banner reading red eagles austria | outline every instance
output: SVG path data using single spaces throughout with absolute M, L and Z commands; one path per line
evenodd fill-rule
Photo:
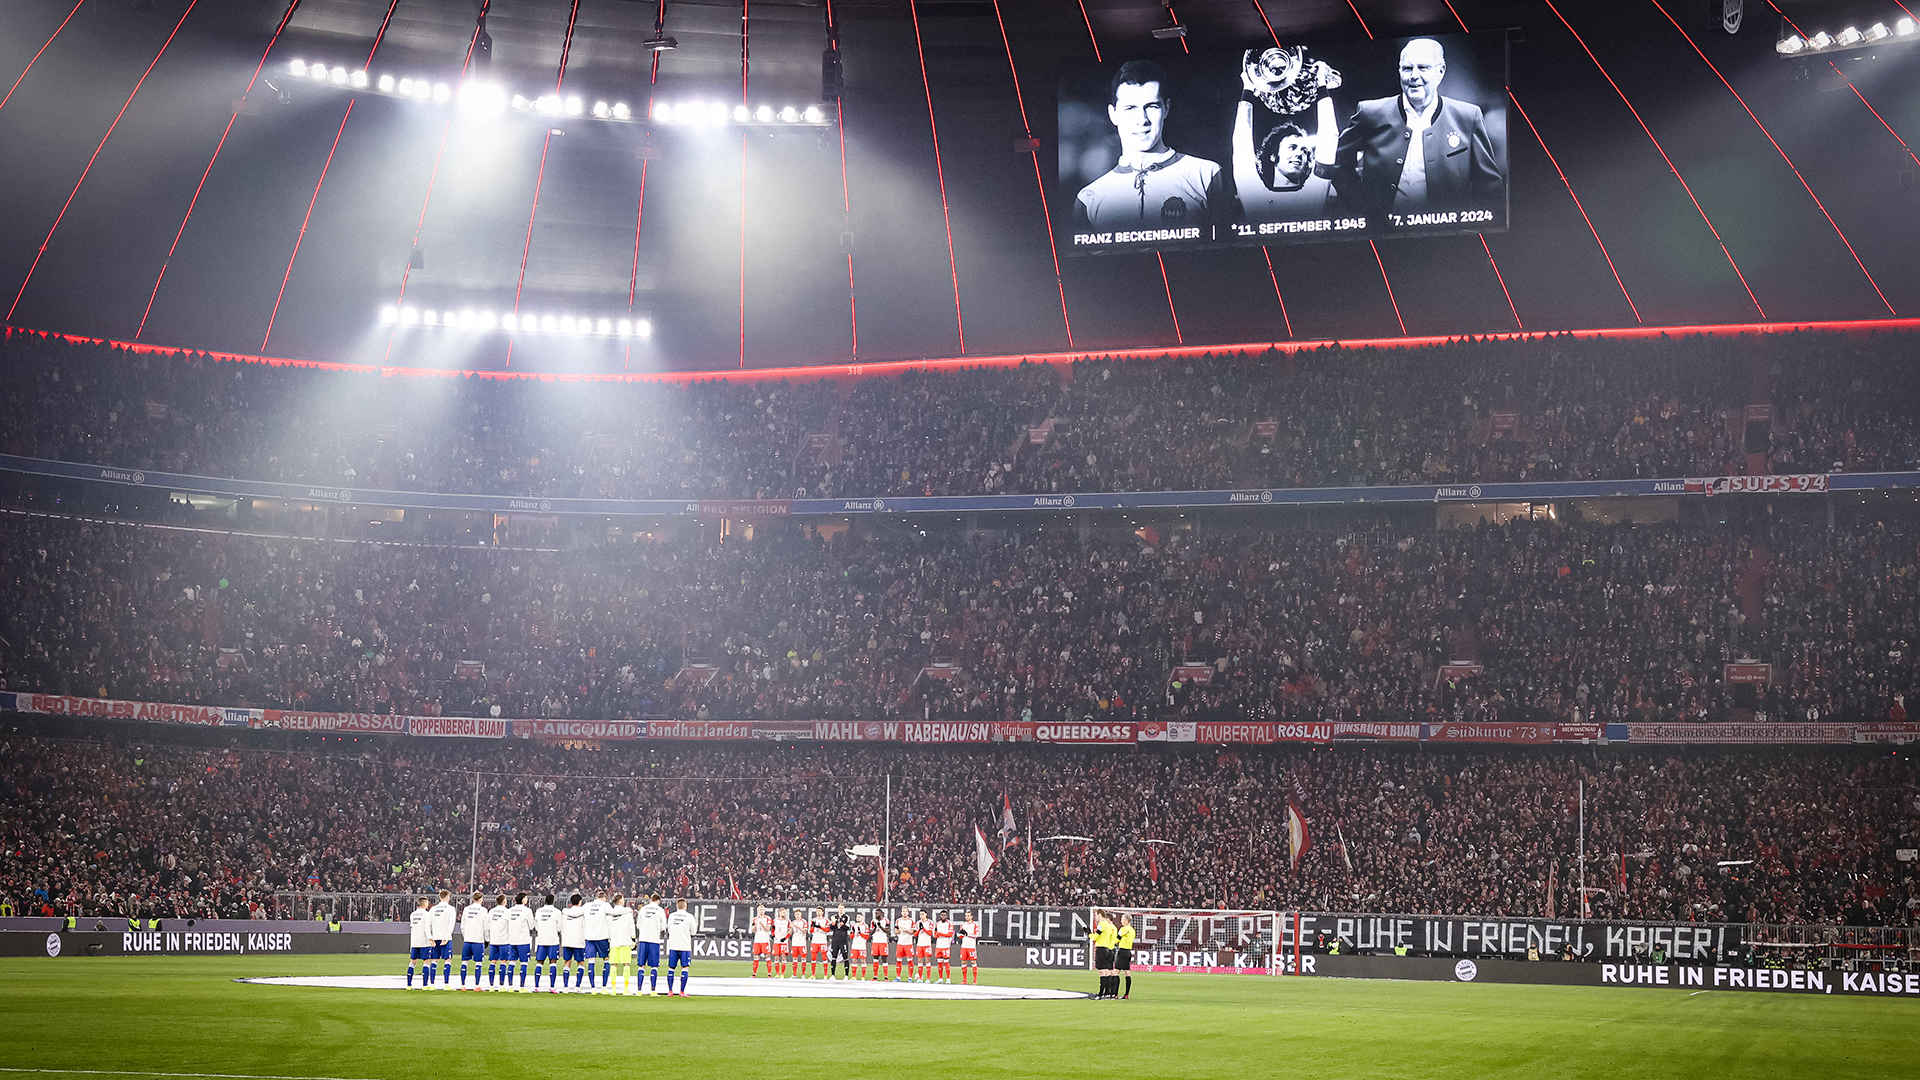
M 15 696 L 15 708 L 22 712 L 209 726 L 249 726 L 260 715 L 258 710 L 211 706 L 164 704 L 72 696 L 21 693 Z

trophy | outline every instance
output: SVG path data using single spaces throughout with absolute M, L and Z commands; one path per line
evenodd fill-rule
M 1322 61 L 1308 59 L 1305 45 L 1290 48 L 1270 47 L 1263 51 L 1247 50 L 1243 56 L 1243 86 L 1273 112 L 1282 115 L 1293 115 L 1308 112 L 1321 95 L 1339 87 L 1343 81 L 1340 73 Z

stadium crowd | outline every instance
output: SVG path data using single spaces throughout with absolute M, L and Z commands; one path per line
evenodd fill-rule
M 1083 539 L 1056 531 L 820 538 L 768 526 L 752 543 L 659 540 L 565 551 L 477 549 L 237 535 L 6 513 L 0 531 L 0 688 L 148 701 L 376 713 L 557 718 L 1111 720 L 1728 720 L 1735 704 L 1721 680 L 1723 663 L 1747 655 L 1775 664 L 1774 684 L 1738 706 L 1773 719 L 1886 720 L 1920 687 L 1920 538 L 1910 526 L 1614 526 L 1527 522 L 1403 533 L 1303 526 L 1277 531 L 1111 531 Z M 1457 660 L 1483 666 L 1478 676 L 1443 667 Z
M 1920 830 L 1914 758 L 1854 749 L 1714 750 L 1247 748 L 1077 749 L 1008 744 L 945 748 L 796 744 L 609 744 L 595 752 L 533 742 L 424 744 L 368 737 L 268 748 L 269 734 L 225 733 L 226 746 L 171 744 L 164 728 L 71 738 L 8 732 L 0 749 L 0 892 L 26 911 L 244 917 L 282 891 L 409 894 L 444 885 L 464 891 L 471 863 L 482 888 L 560 892 L 592 886 L 675 895 L 870 900 L 878 867 L 843 850 L 884 839 L 891 776 L 890 894 L 897 902 L 1253 908 L 1570 918 L 1577 910 L 1578 784 L 1584 783 L 1593 918 L 1912 925 L 1920 897 L 1912 865 L 1893 858 Z M 1296 873 L 1289 864 L 1284 815 L 1292 793 L 1302 795 L 1314 838 Z M 983 882 L 975 875 L 974 826 L 991 836 L 1001 860 Z M 1010 805 L 1015 829 L 997 831 Z
M 22 406 L 0 417 L 0 451 L 98 465 L 370 490 L 419 490 L 523 496 L 668 499 L 830 497 L 1169 490 L 1737 475 L 1750 471 L 1749 450 L 1767 473 L 1914 469 L 1920 458 L 1920 427 L 1907 403 L 1920 396 L 1917 336 L 1764 335 L 1616 340 L 1467 341 L 1410 350 L 1323 348 L 1292 354 L 1241 351 L 1129 360 L 1089 357 L 1072 364 L 910 372 L 894 378 L 763 382 L 599 383 L 390 376 L 149 355 L 14 332 L 0 344 L 0 368 Z M 1766 434 L 1748 438 L 1748 407 L 1771 406 Z

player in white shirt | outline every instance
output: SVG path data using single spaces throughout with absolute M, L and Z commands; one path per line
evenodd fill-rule
M 954 928 L 949 912 L 938 912 L 934 927 L 934 956 L 938 971 L 938 981 L 943 984 L 950 984 L 952 947 L 954 939 Z
M 586 960 L 587 953 L 585 932 L 586 926 L 586 915 L 582 902 L 582 895 L 576 892 L 569 897 L 569 906 L 561 912 L 561 943 L 562 969 L 560 987 L 578 990 L 583 981 L 590 984 L 592 980 L 591 962 Z
M 687 902 L 683 899 L 676 901 L 676 910 L 667 917 L 666 937 L 669 996 L 686 996 L 686 989 L 693 953 L 693 935 L 696 919 L 687 909 Z M 673 978 L 676 967 L 680 973 L 680 983 L 677 992 L 673 986 Z
M 640 981 L 643 972 L 648 973 L 651 983 L 646 989 L 654 994 L 658 994 L 658 974 L 668 918 L 666 911 L 650 897 L 642 897 L 646 902 L 636 914 L 636 984 Z
M 410 943 L 409 964 L 407 970 L 407 987 L 412 989 L 416 963 L 424 962 L 430 971 L 433 960 L 433 951 L 431 933 L 431 916 L 429 912 L 430 900 L 424 896 L 419 898 L 416 909 L 409 915 L 410 931 Z M 426 986 L 424 974 L 422 988 Z
M 974 985 L 978 985 L 979 980 L 978 949 L 980 926 L 971 912 L 964 912 L 963 921 L 959 924 L 960 942 L 959 960 L 962 976 L 962 984 L 968 983 L 969 977 Z
M 590 989 L 595 985 L 593 966 L 596 960 L 601 962 L 600 985 L 607 988 L 610 984 L 609 961 L 610 949 L 606 914 L 611 905 L 607 902 L 608 892 L 603 888 L 596 892 L 594 899 L 587 901 L 583 907 L 585 914 L 585 928 L 587 980 Z
M 554 906 L 553 894 L 545 894 L 542 906 L 534 912 L 535 938 L 533 973 L 533 989 L 536 993 L 540 986 L 541 964 L 546 964 L 550 992 L 557 993 L 559 984 L 559 970 L 558 965 L 561 955 L 561 910 Z
M 872 978 L 884 980 L 888 949 L 888 935 L 889 917 L 885 908 L 875 910 L 871 927 L 871 950 L 873 962 Z
M 610 949 L 610 975 L 605 987 L 607 993 L 627 993 L 626 985 L 634 970 L 633 955 L 636 938 L 636 926 L 634 911 L 626 906 L 624 896 L 616 893 L 605 915 Z M 632 992 L 637 994 L 637 984 Z
M 475 984 L 471 989 L 479 990 L 481 981 L 481 969 L 484 964 L 487 945 L 487 931 L 489 912 L 483 902 L 483 893 L 476 891 L 471 894 L 469 905 L 461 910 L 460 929 L 462 940 L 460 975 L 460 989 L 469 989 L 467 983 L 468 961 L 474 961 Z
M 933 922 L 930 912 L 925 909 L 919 909 L 915 935 L 916 951 L 916 963 L 918 970 L 918 981 L 931 982 L 933 978 Z
M 433 953 L 432 960 L 439 961 L 442 967 L 443 983 L 451 985 L 451 942 L 458 916 L 458 910 L 451 902 L 451 890 L 441 889 L 438 894 L 438 902 L 430 907 L 429 912 Z M 424 985 L 431 987 L 436 983 L 435 965 L 431 963 L 426 967 Z
M 511 987 L 510 964 L 513 959 L 512 947 L 509 943 L 508 930 L 511 906 L 507 894 L 499 894 L 495 906 L 488 911 L 486 931 L 487 951 L 487 985 L 489 989 L 506 989 Z
M 903 967 L 907 969 L 911 979 L 915 958 L 913 934 L 916 924 L 911 909 L 902 908 L 899 915 L 894 921 L 894 951 L 895 955 L 894 982 L 902 981 L 901 974 Z
M 772 921 L 765 907 L 757 907 L 752 923 L 753 936 L 752 941 L 752 977 L 759 977 L 762 960 L 767 960 L 768 974 L 772 973 L 771 945 L 772 941 Z
M 867 968 L 871 932 L 864 913 L 856 912 L 851 925 L 851 954 L 849 970 L 849 978 L 866 978 Z
M 537 934 L 537 921 L 534 911 L 527 906 L 528 893 L 516 893 L 514 905 L 509 909 L 507 934 L 508 948 L 507 964 L 502 972 L 502 984 L 511 988 L 514 984 L 514 965 L 518 963 L 518 988 L 520 992 L 527 992 L 528 961 L 533 952 L 533 942 Z
M 789 938 L 791 927 L 788 909 L 779 907 L 771 921 L 771 926 L 773 961 L 773 972 L 776 977 L 785 977 L 787 970 L 787 958 L 789 950 Z
M 810 950 L 808 954 L 808 977 L 824 977 L 830 973 L 829 950 L 830 922 L 824 908 L 813 908 L 810 923 Z

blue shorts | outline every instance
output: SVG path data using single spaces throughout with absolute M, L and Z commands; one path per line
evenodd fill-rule
M 475 961 L 484 961 L 487 957 L 487 947 L 484 942 L 476 941 L 463 941 L 462 950 L 460 958 L 463 963 L 470 960 Z
M 671 950 L 667 952 L 668 961 L 667 965 L 670 970 L 676 967 L 684 969 L 690 969 L 692 957 L 692 950 Z
M 586 959 L 602 959 L 610 957 L 611 953 L 610 939 L 586 940 Z
M 504 944 L 492 944 L 487 947 L 487 959 L 494 961 L 509 960 L 512 956 L 512 947 Z
M 536 963 L 556 961 L 561 957 L 560 945 L 540 945 L 535 948 L 534 959 Z
M 508 950 L 505 959 L 524 963 L 528 960 L 533 948 L 530 944 L 512 944 L 504 947 Z
M 576 962 L 588 958 L 588 949 L 584 947 L 562 947 L 561 952 L 563 961 L 570 962 Z
M 657 942 L 638 942 L 635 947 L 636 967 L 655 968 L 660 967 L 661 953 L 661 944 Z
M 431 945 L 427 947 L 410 947 L 409 960 L 429 960 L 434 959 L 433 954 L 435 950 Z
M 433 946 L 433 952 L 432 959 L 446 960 L 451 958 L 451 941 L 442 941 Z

